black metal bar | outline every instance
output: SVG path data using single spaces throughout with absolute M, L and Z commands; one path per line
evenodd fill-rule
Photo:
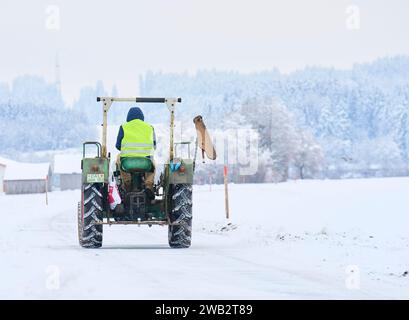
M 135 102 L 140 103 L 164 103 L 166 102 L 166 98 L 159 98 L 149 97 L 145 98 L 143 97 L 139 97 L 135 99 Z M 182 101 L 181 98 L 177 98 L 177 102 L 181 103 L 180 102 Z
M 137 103 L 165 103 L 165 98 L 136 98 L 135 101 Z

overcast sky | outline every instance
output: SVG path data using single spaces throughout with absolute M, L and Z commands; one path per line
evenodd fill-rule
M 333 66 L 339 68 L 349 68 L 353 63 L 370 61 L 386 55 L 409 54 L 409 0 L 196 0 L 15 0 L 0 0 L 0 37 L 1 41 L 0 80 L 10 82 L 14 77 L 24 74 L 38 74 L 53 82 L 55 76 L 55 57 L 58 50 L 61 67 L 62 90 L 67 103 L 77 97 L 81 86 L 94 83 L 100 79 L 109 87 L 116 82 L 120 95 L 134 96 L 138 94 L 138 77 L 147 70 L 161 71 L 192 72 L 201 69 L 236 70 L 246 72 L 277 67 L 281 72 L 287 72 L 310 65 Z

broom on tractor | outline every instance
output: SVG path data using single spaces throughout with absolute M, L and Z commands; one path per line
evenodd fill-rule
M 190 142 L 174 143 L 174 125 L 176 104 L 181 102 L 181 98 L 131 98 L 97 97 L 97 101 L 102 103 L 103 118 L 102 131 L 102 142 L 83 142 L 83 158 L 81 163 L 82 179 L 81 200 L 78 204 L 78 234 L 79 244 L 85 248 L 98 248 L 102 246 L 103 234 L 103 225 L 131 224 L 138 225 L 168 225 L 168 241 L 171 248 L 187 248 L 191 246 L 192 228 L 192 188 L 197 148 L 202 149 L 202 157 L 205 153 L 209 159 L 216 160 L 216 153 L 201 116 L 194 117 L 194 122 L 198 135 L 196 142 L 193 160 L 190 154 Z M 170 113 L 170 139 L 169 160 L 164 166 L 164 170 L 159 180 L 153 187 L 153 199 L 147 196 L 145 181 L 145 173 L 154 171 L 154 165 L 150 157 L 121 157 L 111 178 L 109 169 L 111 156 L 107 149 L 107 126 L 108 112 L 114 102 L 155 103 L 165 103 Z M 188 158 L 180 158 L 175 156 L 175 147 L 181 144 L 188 145 Z M 119 203 L 113 207 L 108 199 L 112 196 L 111 184 L 118 191 Z M 88 145 L 95 146 L 96 154 L 92 157 L 86 156 L 86 149 Z M 121 172 L 130 175 L 130 186 L 124 187 L 124 182 L 121 178 Z

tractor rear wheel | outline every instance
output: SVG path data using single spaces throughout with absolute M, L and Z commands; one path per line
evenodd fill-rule
M 77 215 L 78 221 L 77 219 L 78 231 L 78 237 L 79 245 L 82 246 L 82 231 L 83 227 L 82 220 L 82 202 L 78 202 Z
M 175 248 L 186 248 L 190 247 L 191 243 L 192 231 L 192 185 L 188 184 L 181 184 L 179 185 L 174 185 L 172 188 L 171 211 L 170 216 L 171 223 L 175 223 L 175 225 L 169 225 L 168 236 L 169 243 L 170 247 Z
M 93 184 L 87 184 L 82 187 L 82 205 L 79 206 L 78 217 L 78 230 L 79 244 L 85 248 L 98 248 L 102 246 L 103 228 L 102 224 L 97 224 L 103 221 L 103 184 L 97 183 Z

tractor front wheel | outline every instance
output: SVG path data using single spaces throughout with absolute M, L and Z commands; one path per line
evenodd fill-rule
M 188 184 L 182 184 L 178 185 L 174 185 L 172 188 L 171 211 L 170 215 L 171 225 L 169 225 L 168 237 L 170 247 L 175 248 L 186 248 L 190 247 L 191 243 L 192 231 L 192 185 Z
M 103 184 L 96 183 L 94 184 L 87 184 L 82 187 L 82 204 L 79 205 L 78 212 L 78 236 L 80 245 L 85 248 L 98 248 L 102 246 L 103 230 L 103 225 L 98 223 L 103 222 Z

